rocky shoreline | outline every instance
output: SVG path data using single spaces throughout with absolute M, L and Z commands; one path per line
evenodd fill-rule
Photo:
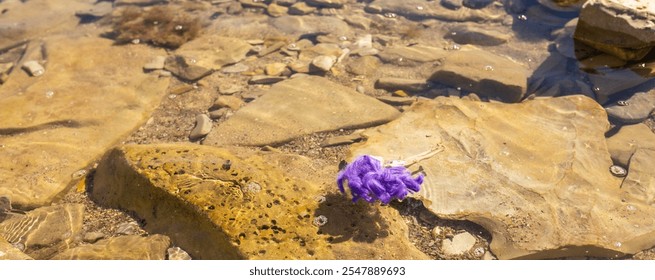
M 561 259 L 654 259 L 655 139 L 655 36 L 655 5 L 645 0 L 532 1 L 526 0 L 359 1 L 353 0 L 138 0 L 88 1 L 0 0 L 0 178 L 0 259 Z M 337 189 L 335 179 L 341 165 L 365 154 L 392 160 L 419 159 L 408 167 L 412 173 L 426 175 L 420 192 L 390 204 L 355 202 Z

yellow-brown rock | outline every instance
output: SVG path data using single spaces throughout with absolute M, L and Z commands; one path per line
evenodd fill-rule
M 655 226 L 653 200 L 653 177 L 642 177 L 641 183 L 621 188 L 621 179 L 613 177 L 609 171 L 612 161 L 603 137 L 609 126 L 605 111 L 593 100 L 582 95 L 528 101 L 517 104 L 487 103 L 449 98 L 417 102 L 398 119 L 380 127 L 365 131 L 366 142 L 352 145 L 352 156 L 367 154 L 381 156 L 387 159 L 406 159 L 411 156 L 435 150 L 435 154 L 420 161 L 411 168 L 421 167 L 427 175 L 422 190 L 417 194 L 424 198 L 429 209 L 442 218 L 467 220 L 480 224 L 492 234 L 491 250 L 500 259 L 527 258 L 551 258 L 567 256 L 586 256 L 619 257 L 655 246 Z M 652 164 L 645 161 L 652 153 L 640 156 L 639 173 L 652 174 Z
M 45 74 L 32 78 L 22 71 L 13 74 L 0 91 L 0 138 L 0 176 L 0 196 L 9 196 L 17 209 L 31 209 L 48 204 L 72 182 L 71 174 L 87 166 L 107 149 L 144 122 L 159 103 L 168 85 L 168 80 L 144 73 L 141 67 L 155 56 L 164 54 L 164 50 L 155 50 L 143 45 L 112 46 L 113 41 L 107 39 L 71 36 L 67 37 L 50 37 L 45 40 L 48 56 Z
M 32 258 L 21 251 L 5 240 L 4 238 L 0 237 L 0 260 L 30 260 L 34 259 Z
M 225 149 L 191 144 L 162 144 L 158 145 L 125 145 L 109 152 L 97 168 L 91 197 L 102 205 L 120 208 L 134 213 L 144 221 L 146 231 L 169 235 L 174 243 L 189 253 L 193 259 L 335 259 L 339 258 L 358 259 L 424 259 L 428 257 L 410 244 L 407 238 L 407 228 L 396 210 L 385 207 L 354 204 L 347 198 L 329 191 L 335 189 L 333 177 L 338 170 L 300 156 L 275 153 L 231 152 Z M 328 222 L 322 226 L 315 225 L 314 220 L 322 215 Z
M 87 244 L 63 251 L 52 258 L 54 260 L 165 260 L 167 248 L 170 246 L 170 238 L 163 235 L 156 234 L 145 237 L 133 235 L 113 237 L 113 238 L 101 240 L 93 244 Z
M 37 259 L 47 259 L 60 250 L 66 249 L 71 245 L 82 230 L 83 216 L 84 208 L 82 204 L 63 204 L 59 205 L 38 208 L 23 215 L 12 215 L 0 224 L 0 238 L 4 239 L 8 242 L 22 248 L 25 253 Z

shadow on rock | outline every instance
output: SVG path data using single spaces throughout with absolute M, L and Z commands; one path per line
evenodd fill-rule
M 327 195 L 316 210 L 314 215 L 315 217 L 324 216 L 327 218 L 327 223 L 320 227 L 319 234 L 326 234 L 331 236 L 328 240 L 333 243 L 340 243 L 351 239 L 356 242 L 363 242 L 372 243 L 378 238 L 388 237 L 389 233 L 389 227 L 386 221 L 382 216 L 379 208 L 362 201 L 354 203 L 347 197 L 341 194 L 335 193 Z

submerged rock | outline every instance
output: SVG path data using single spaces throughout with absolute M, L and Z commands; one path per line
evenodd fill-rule
M 165 260 L 167 249 L 170 245 L 170 239 L 166 236 L 156 234 L 145 237 L 133 235 L 115 237 L 101 240 L 93 244 L 86 244 L 70 249 L 64 251 L 54 256 L 51 260 Z
M 444 63 L 436 69 L 429 80 L 447 85 L 455 88 L 459 88 L 474 92 L 481 95 L 499 99 L 505 102 L 517 102 L 521 100 L 527 89 L 527 67 L 507 58 L 485 51 L 471 47 L 451 52 L 445 59 Z
M 221 124 L 207 136 L 203 144 L 219 146 L 224 145 L 236 145 L 259 146 L 283 143 L 304 135 L 317 132 L 332 131 L 344 128 L 357 128 L 368 127 L 387 122 L 397 117 L 399 113 L 396 109 L 373 98 L 359 93 L 354 90 L 332 82 L 327 79 L 315 76 L 306 76 L 292 79 L 277 83 L 259 98 L 238 110 L 231 118 Z
M 632 124 L 639 123 L 647 119 L 655 110 L 655 89 L 648 92 L 638 92 L 629 98 L 628 99 L 616 102 L 606 107 L 606 110 L 610 118 L 618 121 L 624 124 Z
M 375 0 L 368 5 L 365 10 L 372 13 L 388 14 L 391 13 L 403 16 L 413 20 L 436 19 L 450 21 L 471 21 L 475 22 L 488 21 L 501 21 L 503 15 L 490 13 L 484 10 L 464 9 L 451 10 L 435 3 L 431 3 L 421 0 L 406 0 L 402 1 L 392 0 Z
M 162 144 L 158 145 L 125 145 L 109 152 L 97 168 L 91 197 L 101 205 L 123 209 L 132 213 L 144 221 L 146 231 L 167 235 L 195 259 L 427 259 L 425 255 L 412 246 L 407 237 L 407 227 L 395 209 L 352 203 L 348 198 L 330 193 L 323 186 L 333 187 L 336 167 L 295 155 L 238 150 L 234 152 L 224 149 L 192 144 Z M 325 222 L 319 226 L 313 224 L 314 218 L 322 216 Z
M 378 54 L 382 61 L 402 66 L 413 63 L 419 63 L 432 62 L 440 60 L 447 56 L 449 52 L 441 48 L 422 45 L 415 45 L 411 46 L 398 46 L 388 47 Z
M 606 139 L 609 152 L 614 163 L 627 168 L 629 165 L 631 158 L 638 149 L 642 149 L 655 150 L 655 135 L 649 128 L 649 127 L 643 124 L 637 124 L 631 125 L 622 126 L 618 132 Z
M 111 40 L 92 37 L 66 38 L 59 37 L 50 37 L 45 40 L 48 45 L 48 73 L 36 79 L 29 77 L 25 74 L 12 76 L 2 87 L 0 94 L 0 108 L 17 108 L 13 110 L 0 110 L 0 136 L 2 140 L 0 158 L 7 159 L 0 162 L 0 196 L 9 196 L 15 208 L 26 210 L 49 204 L 71 181 L 71 174 L 87 166 L 108 147 L 123 139 L 125 135 L 146 121 L 165 93 L 169 81 L 143 72 L 141 67 L 156 55 L 162 55 L 164 51 L 141 45 L 114 46 Z
M 491 251 L 500 259 L 527 258 L 551 258 L 569 256 L 619 257 L 655 246 L 655 222 L 652 218 L 653 209 L 652 179 L 630 188 L 620 188 L 622 179 L 613 177 L 608 170 L 612 163 L 604 140 L 604 133 L 609 127 L 604 109 L 591 99 L 579 95 L 554 98 L 532 100 L 517 104 L 485 103 L 461 100 L 457 98 L 438 98 L 433 101 L 419 101 L 403 113 L 402 117 L 383 126 L 362 132 L 369 140 L 351 147 L 351 158 L 364 154 L 401 159 L 433 150 L 442 151 L 417 163 L 427 175 L 422 190 L 417 194 L 424 198 L 428 209 L 440 217 L 451 219 L 464 219 L 480 224 L 492 234 Z M 641 170 L 642 174 L 652 174 L 645 163 Z
M 27 255 L 10 243 L 0 236 L 0 260 L 32 260 L 33 258 Z
M 75 239 L 80 233 L 82 229 L 84 206 L 81 204 L 63 204 L 60 205 L 38 208 L 23 215 L 15 215 L 8 218 L 0 223 L 0 236 L 11 243 L 20 245 L 25 253 L 37 259 L 47 259 L 58 251 L 68 248 Z

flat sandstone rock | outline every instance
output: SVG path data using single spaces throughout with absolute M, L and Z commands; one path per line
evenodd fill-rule
M 418 101 L 393 122 L 364 132 L 368 140 L 351 148 L 352 157 L 363 154 L 379 155 L 387 159 L 401 159 L 435 149 L 442 151 L 415 164 L 413 168 L 421 166 L 427 175 L 423 188 L 418 194 L 424 198 L 429 209 L 442 218 L 467 220 L 480 224 L 492 234 L 491 250 L 500 259 L 529 258 L 551 258 L 573 256 L 619 257 L 653 247 L 655 243 L 655 231 L 652 166 L 646 159 L 654 154 L 635 155 L 639 161 L 639 171 L 646 180 L 620 188 L 621 180 L 612 176 L 609 171 L 612 162 L 603 138 L 609 126 L 604 110 L 594 100 L 581 96 L 562 97 L 528 101 L 518 104 L 486 103 L 449 98 L 438 98 L 433 101 Z
M 72 180 L 72 174 L 90 164 L 108 148 L 143 123 L 159 103 L 168 85 L 168 79 L 161 79 L 156 76 L 143 73 L 142 67 L 154 56 L 164 54 L 164 50 L 156 50 L 143 45 L 112 46 L 113 41 L 99 38 L 69 38 L 51 37 L 47 42 L 49 56 L 48 61 L 48 71 L 37 79 L 22 73 L 13 76 L 7 83 L 3 84 L 0 93 L 0 145 L 0 180 L 0 196 L 9 196 L 17 209 L 30 209 L 49 204 Z
M 359 128 L 368 127 L 385 123 L 394 119 L 400 114 L 396 109 L 373 98 L 359 93 L 354 90 L 332 82 L 325 78 L 313 76 L 308 76 L 288 80 L 275 84 L 263 95 L 240 109 L 226 121 L 217 126 L 207 137 L 203 144 L 216 146 L 225 145 L 234 145 L 259 146 L 283 143 L 304 135 L 317 132 L 332 131 L 340 129 Z

